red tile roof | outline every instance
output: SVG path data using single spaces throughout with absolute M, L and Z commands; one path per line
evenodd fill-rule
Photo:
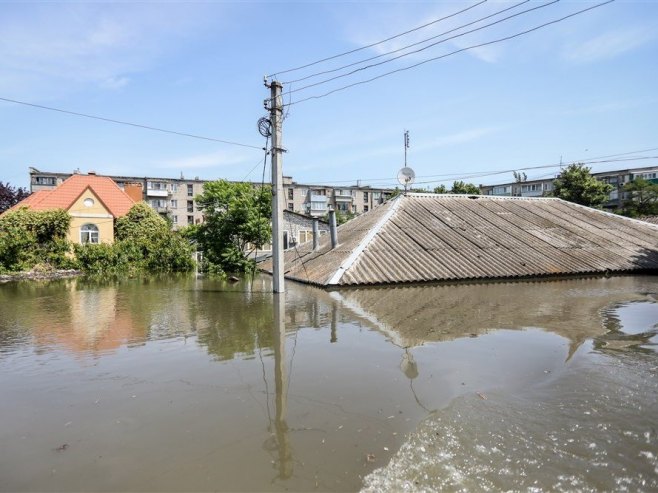
M 95 194 L 114 217 L 120 217 L 126 214 L 135 203 L 132 198 L 119 188 L 111 178 L 92 175 L 72 175 L 53 190 L 43 190 L 33 193 L 10 209 L 16 209 L 22 207 L 26 207 L 37 210 L 61 209 L 68 210 L 88 187 Z

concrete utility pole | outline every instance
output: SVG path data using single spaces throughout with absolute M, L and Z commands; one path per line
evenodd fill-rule
M 270 84 L 271 94 L 270 116 L 272 127 L 272 159 L 271 163 L 272 181 L 272 243 L 273 293 L 285 293 L 284 278 L 283 237 L 283 206 L 284 208 L 282 161 L 283 149 L 281 145 L 283 112 L 282 85 L 275 80 Z

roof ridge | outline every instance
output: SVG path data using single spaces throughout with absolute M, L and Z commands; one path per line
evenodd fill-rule
M 366 235 L 348 257 L 340 266 L 327 283 L 329 285 L 338 284 L 344 273 L 349 269 L 366 247 L 370 243 L 383 227 L 387 224 L 389 220 L 396 212 L 404 196 L 404 194 L 392 199 L 390 209 L 384 215 Z

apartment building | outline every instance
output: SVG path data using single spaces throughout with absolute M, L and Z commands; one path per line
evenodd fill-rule
M 284 177 L 283 187 L 286 193 L 287 210 L 317 217 L 325 216 L 328 212 L 330 207 L 337 211 L 358 214 L 366 212 L 383 203 L 394 194 L 394 189 L 376 188 L 365 186 L 351 186 L 335 187 L 323 185 L 301 184 L 293 181 L 291 177 Z
M 117 183 L 122 190 L 131 190 L 132 199 L 140 200 L 139 196 L 133 196 L 134 190 L 142 187 L 141 200 L 145 201 L 159 213 L 171 220 L 174 228 L 201 223 L 204 215 L 197 207 L 194 197 L 203 192 L 203 185 L 210 180 L 195 179 L 148 177 L 122 176 L 106 175 Z M 328 212 L 330 207 L 343 212 L 364 213 L 381 204 L 394 193 L 394 189 L 374 188 L 366 186 L 356 186 L 334 187 L 322 185 L 299 184 L 290 177 L 284 177 L 283 187 L 286 199 L 286 209 L 292 212 L 323 218 Z M 28 170 L 30 174 L 30 188 L 32 192 L 52 189 L 74 174 L 81 174 L 79 169 L 71 173 L 53 172 L 44 172 L 32 167 Z M 90 170 L 89 175 L 97 174 Z M 261 183 L 253 183 L 255 187 Z
M 617 209 L 623 206 L 623 202 L 627 199 L 627 195 L 623 190 L 624 185 L 638 178 L 642 178 L 650 181 L 654 183 L 658 183 L 658 166 L 647 167 L 592 173 L 592 176 L 601 181 L 612 185 L 613 189 L 610 193 L 608 201 L 603 207 L 612 210 Z M 522 182 L 515 182 L 493 185 L 480 185 L 481 194 L 486 195 L 527 197 L 539 197 L 549 195 L 553 188 L 553 182 L 556 177 L 552 177 L 540 180 L 529 180 Z

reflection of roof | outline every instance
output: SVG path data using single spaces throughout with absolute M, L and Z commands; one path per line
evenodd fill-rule
M 618 303 L 654 299 L 638 293 L 650 292 L 654 277 L 625 276 L 608 279 L 574 279 L 537 282 L 477 283 L 389 287 L 375 287 L 335 291 L 330 295 L 387 334 L 395 344 L 406 347 L 481 335 L 496 329 L 540 328 L 560 335 L 568 339 L 573 351 L 585 340 L 604 333 L 604 310 Z
M 342 225 L 338 230 L 338 247 L 331 251 L 328 238 L 322 241 L 318 251 L 307 245 L 285 254 L 286 277 L 304 282 L 327 286 L 336 286 L 480 279 L 513 278 L 646 270 L 658 269 L 658 227 L 649 224 L 552 198 L 530 198 L 421 194 L 412 193 L 397 198 Z M 262 268 L 269 270 L 266 262 Z
M 11 208 L 27 207 L 38 210 L 61 209 L 68 210 L 88 187 L 95 194 L 114 217 L 120 217 L 126 214 L 135 203 L 111 178 L 92 175 L 72 175 L 53 190 L 42 190 L 32 194 Z

